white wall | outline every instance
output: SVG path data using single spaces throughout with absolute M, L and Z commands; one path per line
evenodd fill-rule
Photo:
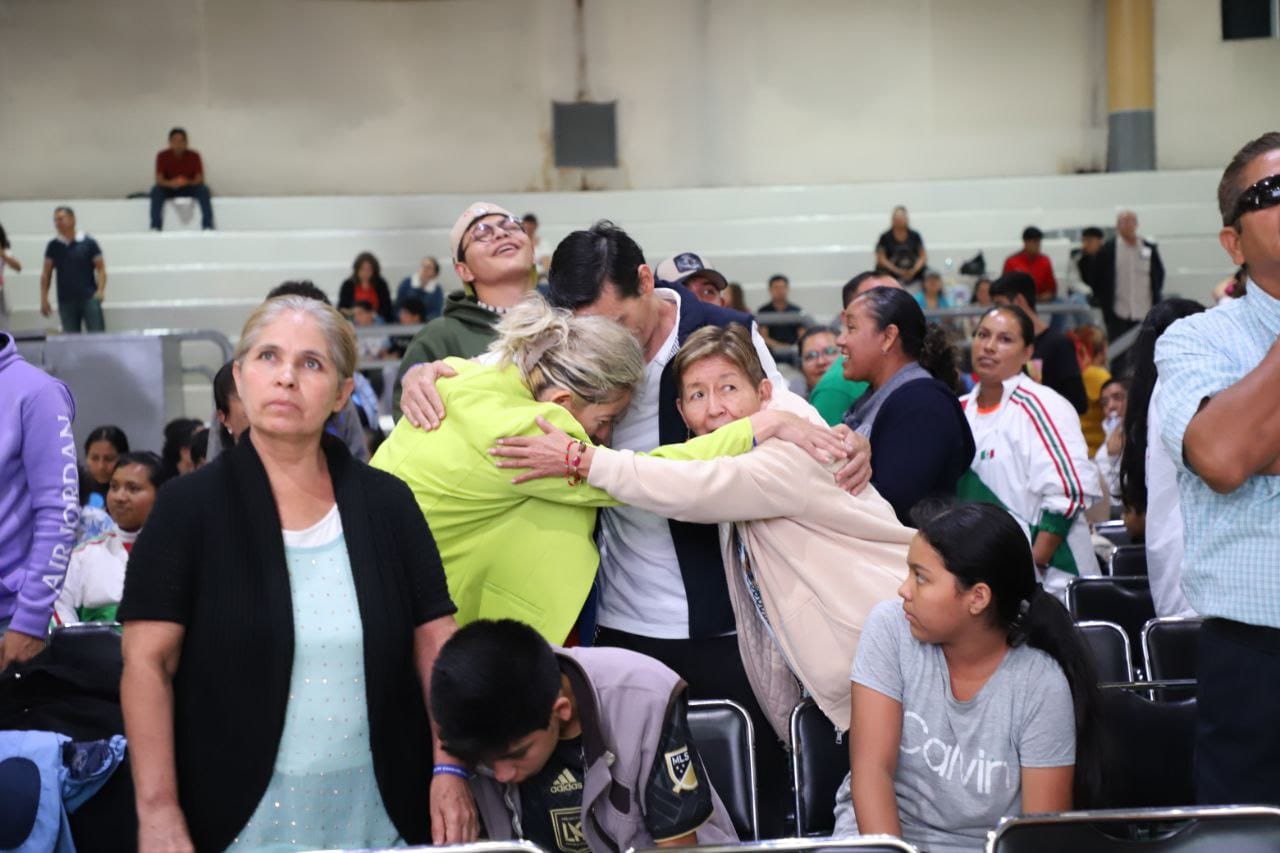
M 1280 38 L 1222 42 L 1219 3 L 1206 0 L 1157 0 L 1155 8 L 1157 165 L 1160 169 L 1223 168 L 1241 144 L 1267 131 L 1280 129 Z
M 585 0 L 586 64 L 590 97 L 618 100 L 622 168 L 585 175 L 551 166 L 550 102 L 576 93 L 573 0 L 0 0 L 0 198 L 115 197 L 150 185 L 152 157 L 172 124 L 185 125 L 203 156 L 214 191 L 229 195 L 385 193 L 826 183 L 880 179 L 1050 174 L 1100 167 L 1105 159 L 1105 35 L 1101 0 Z M 1199 8 L 1217 9 L 1210 0 L 1157 0 L 1158 125 L 1161 166 L 1216 166 L 1237 142 L 1238 117 L 1267 115 L 1259 100 L 1276 97 L 1277 49 L 1230 46 L 1227 60 Z M 1249 101 L 1223 96 L 1213 87 L 1240 79 L 1248 83 Z M 1227 128 L 1220 143 L 1201 123 L 1206 112 Z

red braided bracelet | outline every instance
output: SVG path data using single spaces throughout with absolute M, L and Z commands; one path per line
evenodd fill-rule
M 583 455 L 587 446 L 585 441 L 572 441 L 571 439 L 566 449 L 566 477 L 567 481 L 570 486 L 575 486 L 581 483 L 583 479 L 579 470 Z M 578 444 L 576 454 L 570 459 L 574 444 Z

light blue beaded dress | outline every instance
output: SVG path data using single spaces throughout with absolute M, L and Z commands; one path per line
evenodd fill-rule
M 239 851 L 290 851 L 299 849 L 385 847 L 403 843 L 383 806 L 373 770 L 367 711 L 362 624 L 337 505 L 323 520 L 304 531 L 283 531 L 291 592 L 295 647 L 284 727 L 269 786 L 252 817 L 228 849 Z

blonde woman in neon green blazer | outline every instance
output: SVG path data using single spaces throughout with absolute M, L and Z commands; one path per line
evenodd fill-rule
M 500 437 L 543 434 L 536 422 L 540 417 L 573 438 L 593 444 L 608 443 L 614 419 L 622 413 L 644 372 L 643 354 L 633 336 L 621 326 L 603 317 L 575 317 L 534 294 L 506 312 L 486 364 L 457 359 L 446 360 L 458 376 L 440 380 L 438 389 L 448 414 L 435 431 L 423 431 L 402 419 L 371 460 L 371 464 L 402 479 L 412 489 L 439 548 L 460 625 L 479 619 L 515 618 L 532 626 L 551 642 L 562 644 L 575 624 L 595 578 L 600 558 L 593 539 L 597 508 L 619 504 L 605 492 L 583 483 L 569 489 L 560 481 L 547 479 L 516 483 L 489 452 Z M 767 410 L 686 443 L 658 448 L 652 455 L 670 459 L 709 459 L 748 452 L 755 442 L 809 428 L 793 416 Z

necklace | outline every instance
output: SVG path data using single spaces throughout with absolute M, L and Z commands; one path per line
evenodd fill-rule
M 501 316 L 507 313 L 509 309 L 505 307 L 494 306 L 487 303 L 477 297 L 476 302 L 482 308 Z

